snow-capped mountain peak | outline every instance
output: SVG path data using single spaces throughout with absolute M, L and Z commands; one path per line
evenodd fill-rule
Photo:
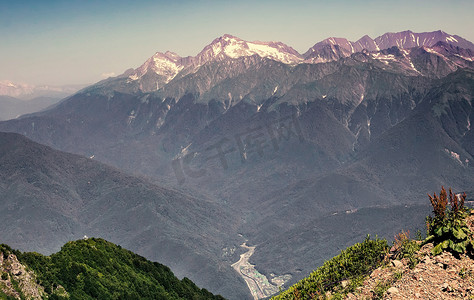
M 162 77 L 162 81 L 158 86 L 165 84 L 172 80 L 180 71 L 188 67 L 196 69 L 208 62 L 216 60 L 220 60 L 228 58 L 236 58 L 257 55 L 263 58 L 267 58 L 287 64 L 295 64 L 303 61 L 300 54 L 292 48 L 280 42 L 262 42 L 258 41 L 252 42 L 245 41 L 228 33 L 214 40 L 201 51 L 197 56 L 184 58 L 175 53 L 168 51 L 164 53 L 158 52 L 146 61 L 143 65 L 136 69 L 128 76 L 130 80 L 137 80 L 148 73 L 155 74 Z
M 259 41 L 249 42 L 228 34 L 226 34 L 216 39 L 209 45 L 204 48 L 196 57 L 196 61 L 201 65 L 211 60 L 225 58 L 225 57 L 234 58 L 257 55 L 263 58 L 267 58 L 287 64 L 300 63 L 302 59 L 298 52 L 292 48 L 280 42 L 261 42 Z
M 331 37 L 317 43 L 312 47 L 305 53 L 302 55 L 306 58 L 313 53 L 319 51 L 317 50 L 323 49 L 327 47 L 327 45 L 333 46 L 336 45 L 352 53 L 354 52 L 352 48 L 352 43 L 347 40 L 348 39 L 342 38 Z
M 380 49 L 379 47 L 372 38 L 367 35 L 364 35 L 363 37 L 358 40 L 354 43 L 353 44 L 354 49 L 358 52 L 363 51 L 361 50 L 366 49 L 370 51 L 379 51 Z
M 157 52 L 150 58 L 141 66 L 134 71 L 129 77 L 130 79 L 135 80 L 140 78 L 149 72 L 153 72 L 158 75 L 165 77 L 164 82 L 165 83 L 169 82 L 172 79 L 184 68 L 184 64 L 182 62 L 182 58 L 177 54 L 173 52 L 168 51 L 164 53 Z
M 354 43 L 344 38 L 328 38 L 316 44 L 307 51 L 304 55 L 305 59 L 307 60 L 318 55 L 315 52 L 327 51 L 327 45 L 336 45 L 352 54 L 353 53 L 360 52 L 365 49 L 369 51 L 378 51 L 390 48 L 395 46 L 402 49 L 407 49 L 415 47 L 431 47 L 440 41 L 444 42 L 467 49 L 474 49 L 474 44 L 458 36 L 449 34 L 441 30 L 430 32 L 415 33 L 409 30 L 399 32 L 388 32 L 372 40 L 367 34 Z
M 132 87 L 145 91 L 154 91 L 161 88 L 177 77 L 180 78 L 196 72 L 204 65 L 210 62 L 219 62 L 232 59 L 255 56 L 291 65 L 306 63 L 314 64 L 335 61 L 348 57 L 355 53 L 362 52 L 366 58 L 380 61 L 383 68 L 393 65 L 397 68 L 403 68 L 415 75 L 420 74 L 416 66 L 417 62 L 411 60 L 409 51 L 405 51 L 400 56 L 385 50 L 395 47 L 399 49 L 407 49 L 425 47 L 423 51 L 437 53 L 442 56 L 454 55 L 464 61 L 459 61 L 450 67 L 462 66 L 473 61 L 472 54 L 474 44 L 456 35 L 451 35 L 442 31 L 416 33 L 408 30 L 403 32 L 387 33 L 373 39 L 366 34 L 354 43 L 345 38 L 331 37 L 317 43 L 302 55 L 292 48 L 281 42 L 246 41 L 238 37 L 229 34 L 225 34 L 215 39 L 205 47 L 195 56 L 182 57 L 175 53 L 168 51 L 164 53 L 157 52 L 138 68 L 124 73 L 121 77 L 127 78 L 128 83 L 138 83 Z M 464 50 L 448 49 L 431 49 L 439 41 Z M 358 58 L 364 59 L 362 55 Z

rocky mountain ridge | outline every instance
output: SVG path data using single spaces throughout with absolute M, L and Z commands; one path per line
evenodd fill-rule
M 25 299 L 23 298 L 38 300 L 43 299 L 44 295 L 45 295 L 44 288 L 38 284 L 34 272 L 28 269 L 25 265 L 18 261 L 17 256 L 9 251 L 4 245 L 0 245 L 0 296 L 10 297 L 14 299 Z
M 254 55 L 291 65 L 303 63 L 324 63 L 341 59 L 362 51 L 376 52 L 394 47 L 401 49 L 408 49 L 416 47 L 431 47 L 440 42 L 466 49 L 474 50 L 474 44 L 456 35 L 451 35 L 441 31 L 418 33 L 414 33 L 410 31 L 395 33 L 387 33 L 373 40 L 366 35 L 356 42 L 351 42 L 344 38 L 328 38 L 316 44 L 303 54 L 280 42 L 263 42 L 257 41 L 251 42 L 245 41 L 237 37 L 227 34 L 215 39 L 194 57 L 181 57 L 175 53 L 171 52 L 162 53 L 158 52 L 149 59 L 141 66 L 134 70 L 129 70 L 119 77 L 124 77 L 131 81 L 139 80 L 146 74 L 154 79 L 154 84 L 150 84 L 148 79 L 143 80 L 146 84 L 141 83 L 140 90 L 148 92 L 160 89 L 181 72 L 185 75 L 196 71 L 205 64 L 214 61 L 220 61 L 226 58 L 232 58 L 249 57 Z M 472 52 L 463 57 L 472 61 Z M 378 59 L 377 55 L 373 58 Z
M 355 42 L 351 42 L 344 38 L 337 38 L 331 37 L 317 43 L 306 52 L 303 56 L 306 58 L 327 45 L 336 45 L 345 50 L 347 54 L 357 53 L 366 50 L 370 52 L 384 50 L 395 46 L 402 49 L 407 49 L 417 47 L 431 47 L 439 42 L 445 42 L 458 47 L 474 50 L 474 44 L 459 36 L 449 34 L 440 30 L 432 32 L 415 33 L 409 30 L 401 32 L 393 33 L 386 33 L 374 39 L 370 38 L 367 34 Z

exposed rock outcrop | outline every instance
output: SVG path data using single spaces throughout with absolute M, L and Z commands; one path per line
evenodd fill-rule
M 383 266 L 373 271 L 365 281 L 362 287 L 359 287 L 355 293 L 351 293 L 347 295 L 346 299 L 372 299 L 377 297 L 384 285 L 386 290 L 383 294 L 382 299 L 471 299 L 474 295 L 474 260 L 466 254 L 455 257 L 448 251 L 434 257 L 431 253 L 434 244 L 429 243 L 420 248 L 417 254 L 419 263 L 411 269 L 408 262 L 405 258 L 401 260 L 394 260 L 387 266 Z M 471 230 L 474 231 L 474 214 L 467 218 L 467 223 Z
M 6 253 L 0 252 L 0 291 L 17 299 L 25 298 L 28 299 L 41 299 L 44 294 L 44 288 L 36 283 L 36 278 L 33 272 L 26 269 L 26 267 L 19 262 L 15 254 L 11 253 Z

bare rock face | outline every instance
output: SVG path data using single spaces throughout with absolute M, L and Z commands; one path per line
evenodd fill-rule
M 387 293 L 391 295 L 396 294 L 400 293 L 399 292 L 399 290 L 395 287 L 390 287 L 387 291 Z
M 383 294 L 382 299 L 470 299 L 474 296 L 474 260 L 467 255 L 463 254 L 458 257 L 454 257 L 451 253 L 445 252 L 436 256 L 431 255 L 431 250 L 434 244 L 428 243 L 421 248 L 417 254 L 419 263 L 411 269 L 405 262 L 405 258 L 400 261 L 392 260 L 391 263 L 374 270 L 365 281 L 363 287 L 358 288 L 355 294 L 347 295 L 345 299 L 373 299 L 378 286 L 382 283 L 387 283 L 391 285 Z M 471 230 L 474 230 L 474 215 L 468 216 L 467 223 Z M 399 279 L 394 280 L 395 276 Z
M 10 262 L 9 266 L 5 269 L 10 273 L 16 276 L 19 276 L 24 273 L 23 272 L 24 267 L 21 265 L 14 254 L 10 254 L 7 259 L 8 262 Z
M 403 263 L 401 261 L 397 260 L 393 260 L 392 263 L 392 265 L 396 268 L 401 268 L 403 267 Z
M 2 292 L 17 299 L 21 299 L 20 294 L 21 293 L 28 299 L 41 299 L 44 294 L 44 288 L 36 283 L 36 279 L 34 273 L 31 271 L 27 271 L 25 266 L 21 264 L 13 253 L 9 254 L 5 259 L 4 253 L 0 253 L 0 283 L 4 283 L 0 285 L 0 287 Z M 12 282 L 18 282 L 17 288 Z

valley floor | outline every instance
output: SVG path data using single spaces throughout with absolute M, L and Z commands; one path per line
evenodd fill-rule
M 240 246 L 248 251 L 240 255 L 240 259 L 235 263 L 231 265 L 242 277 L 245 281 L 252 295 L 255 300 L 268 297 L 275 294 L 279 292 L 279 287 L 280 287 L 291 278 L 291 275 L 285 275 L 271 278 L 272 283 L 274 284 L 270 283 L 266 276 L 260 273 L 256 270 L 255 265 L 250 264 L 249 259 L 254 253 L 256 246 L 247 246 L 245 242 Z

